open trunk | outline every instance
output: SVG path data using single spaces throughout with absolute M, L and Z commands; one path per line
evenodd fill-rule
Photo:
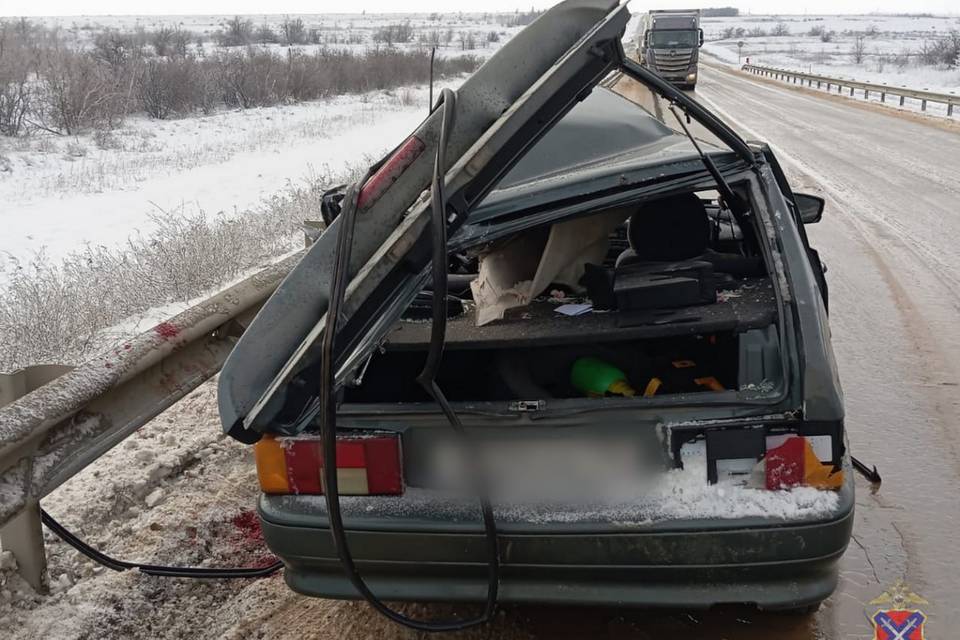
M 461 273 L 452 274 L 442 365 L 436 380 L 450 401 L 460 403 L 546 403 L 557 400 L 611 397 L 657 398 L 679 394 L 775 391 L 783 387 L 776 294 L 763 260 L 749 251 L 744 232 L 711 196 L 686 192 L 519 232 L 450 257 Z M 429 286 L 394 326 L 343 395 L 347 406 L 431 402 L 418 380 L 431 342 Z

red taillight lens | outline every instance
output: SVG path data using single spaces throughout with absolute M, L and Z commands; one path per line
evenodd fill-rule
M 339 491 L 342 495 L 399 495 L 403 493 L 403 483 L 399 434 L 378 434 L 359 436 L 339 436 L 337 443 L 337 468 Z M 323 493 L 323 460 L 319 438 L 310 436 L 290 437 L 266 436 L 255 445 L 255 456 L 261 489 L 268 494 L 297 494 L 318 495 Z
M 365 183 L 358 194 L 357 207 L 362 210 L 372 206 L 414 161 L 418 158 L 425 148 L 425 143 L 415 136 L 411 136 L 403 143 Z
M 821 462 L 808 438 L 794 435 L 778 446 L 767 451 L 763 461 L 765 472 L 766 488 L 770 490 L 785 489 L 800 486 L 809 486 L 822 489 L 838 489 L 842 486 L 844 477 L 842 470 L 836 470 L 832 464 Z

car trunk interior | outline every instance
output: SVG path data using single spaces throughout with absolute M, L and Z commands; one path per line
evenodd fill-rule
M 776 297 L 764 263 L 750 242 L 753 228 L 743 232 L 730 212 L 725 210 L 709 195 L 685 193 L 525 231 L 451 257 L 445 352 L 437 380 L 450 402 L 503 402 L 598 397 L 658 397 L 675 394 L 774 390 L 782 380 Z M 431 402 L 416 379 L 424 364 L 431 339 L 430 286 L 412 304 L 362 371 L 362 384 L 347 385 L 343 401 L 349 405 Z

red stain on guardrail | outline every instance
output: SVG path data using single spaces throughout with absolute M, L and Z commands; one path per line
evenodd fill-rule
M 178 327 L 168 322 L 163 322 L 154 327 L 154 332 L 161 337 L 165 339 L 170 339 L 174 338 L 179 334 L 180 330 Z

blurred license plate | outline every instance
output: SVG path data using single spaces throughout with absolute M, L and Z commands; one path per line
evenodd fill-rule
M 492 492 L 522 497 L 551 498 L 604 495 L 616 490 L 641 486 L 644 476 L 657 469 L 650 462 L 650 455 L 638 440 L 626 438 L 581 439 L 577 438 L 513 438 L 474 444 L 478 450 L 469 455 L 479 455 L 486 482 Z M 431 464 L 432 476 L 443 488 L 460 488 L 468 486 L 465 468 L 463 447 L 454 441 L 445 441 L 434 446 Z

